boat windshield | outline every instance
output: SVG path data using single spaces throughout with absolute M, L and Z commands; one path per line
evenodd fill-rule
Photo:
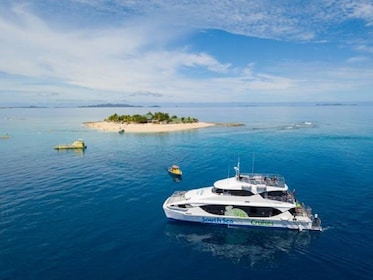
M 222 189 L 215 187 L 213 187 L 212 190 L 212 192 L 220 195 L 221 194 L 225 195 L 238 196 L 250 196 L 254 194 L 251 191 L 247 190 L 230 190 Z

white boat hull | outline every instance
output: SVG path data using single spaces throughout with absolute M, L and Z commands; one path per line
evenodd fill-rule
M 194 215 L 187 211 L 180 211 L 171 209 L 167 206 L 164 205 L 164 211 L 167 218 L 171 220 L 189 222 L 199 223 L 206 224 L 212 224 L 242 227 L 259 227 L 278 228 L 282 228 L 298 230 L 321 230 L 321 228 L 316 228 L 312 223 L 311 219 L 302 219 L 293 220 L 293 218 L 285 217 L 286 213 L 282 214 L 275 219 L 273 218 L 247 218 L 235 217 L 212 215 Z

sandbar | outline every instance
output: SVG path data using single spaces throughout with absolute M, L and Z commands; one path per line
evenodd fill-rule
M 153 123 L 139 124 L 133 123 L 125 124 L 113 122 L 101 121 L 96 122 L 86 122 L 84 123 L 86 127 L 92 128 L 104 131 L 113 132 L 118 132 L 122 130 L 126 133 L 150 133 L 169 132 L 196 129 L 214 126 L 217 124 L 204 122 L 188 123 L 177 123 L 165 124 Z

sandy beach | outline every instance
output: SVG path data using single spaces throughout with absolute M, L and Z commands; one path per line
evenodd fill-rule
M 150 133 L 165 132 L 169 132 L 187 130 L 202 128 L 214 126 L 216 124 L 212 123 L 200 122 L 195 123 L 165 124 L 148 123 L 146 124 L 124 124 L 112 122 L 102 121 L 96 122 L 88 122 L 84 123 L 86 127 L 92 128 L 105 131 L 116 132 L 123 130 L 127 133 Z

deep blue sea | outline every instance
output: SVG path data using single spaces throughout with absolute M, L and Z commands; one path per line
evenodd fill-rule
M 354 106 L 261 106 L 187 108 L 183 107 L 155 108 L 76 108 L 0 109 L 0 136 L 8 133 L 10 139 L 0 139 L 0 279 L 225 279 L 334 279 L 373 279 L 373 106 L 358 105 Z M 216 180 L 232 175 L 239 157 L 242 172 L 259 172 L 278 173 L 284 175 L 290 188 L 296 189 L 297 199 L 312 207 L 314 213 L 318 213 L 325 230 L 321 232 L 304 232 L 270 229 L 241 229 L 170 222 L 165 218 L 162 208 L 163 201 L 176 190 L 186 190 L 210 185 Z M 124 114 L 144 113 L 159 111 L 186 117 L 191 116 L 207 122 L 236 122 L 246 124 L 239 127 L 219 126 L 190 131 L 152 134 L 122 134 L 92 130 L 84 127 L 83 122 L 102 120 L 113 113 Z M 53 150 L 54 145 L 74 142 L 78 138 L 83 138 L 88 147 L 84 153 Z M 181 181 L 174 181 L 165 169 L 172 164 L 179 164 L 184 173 Z

